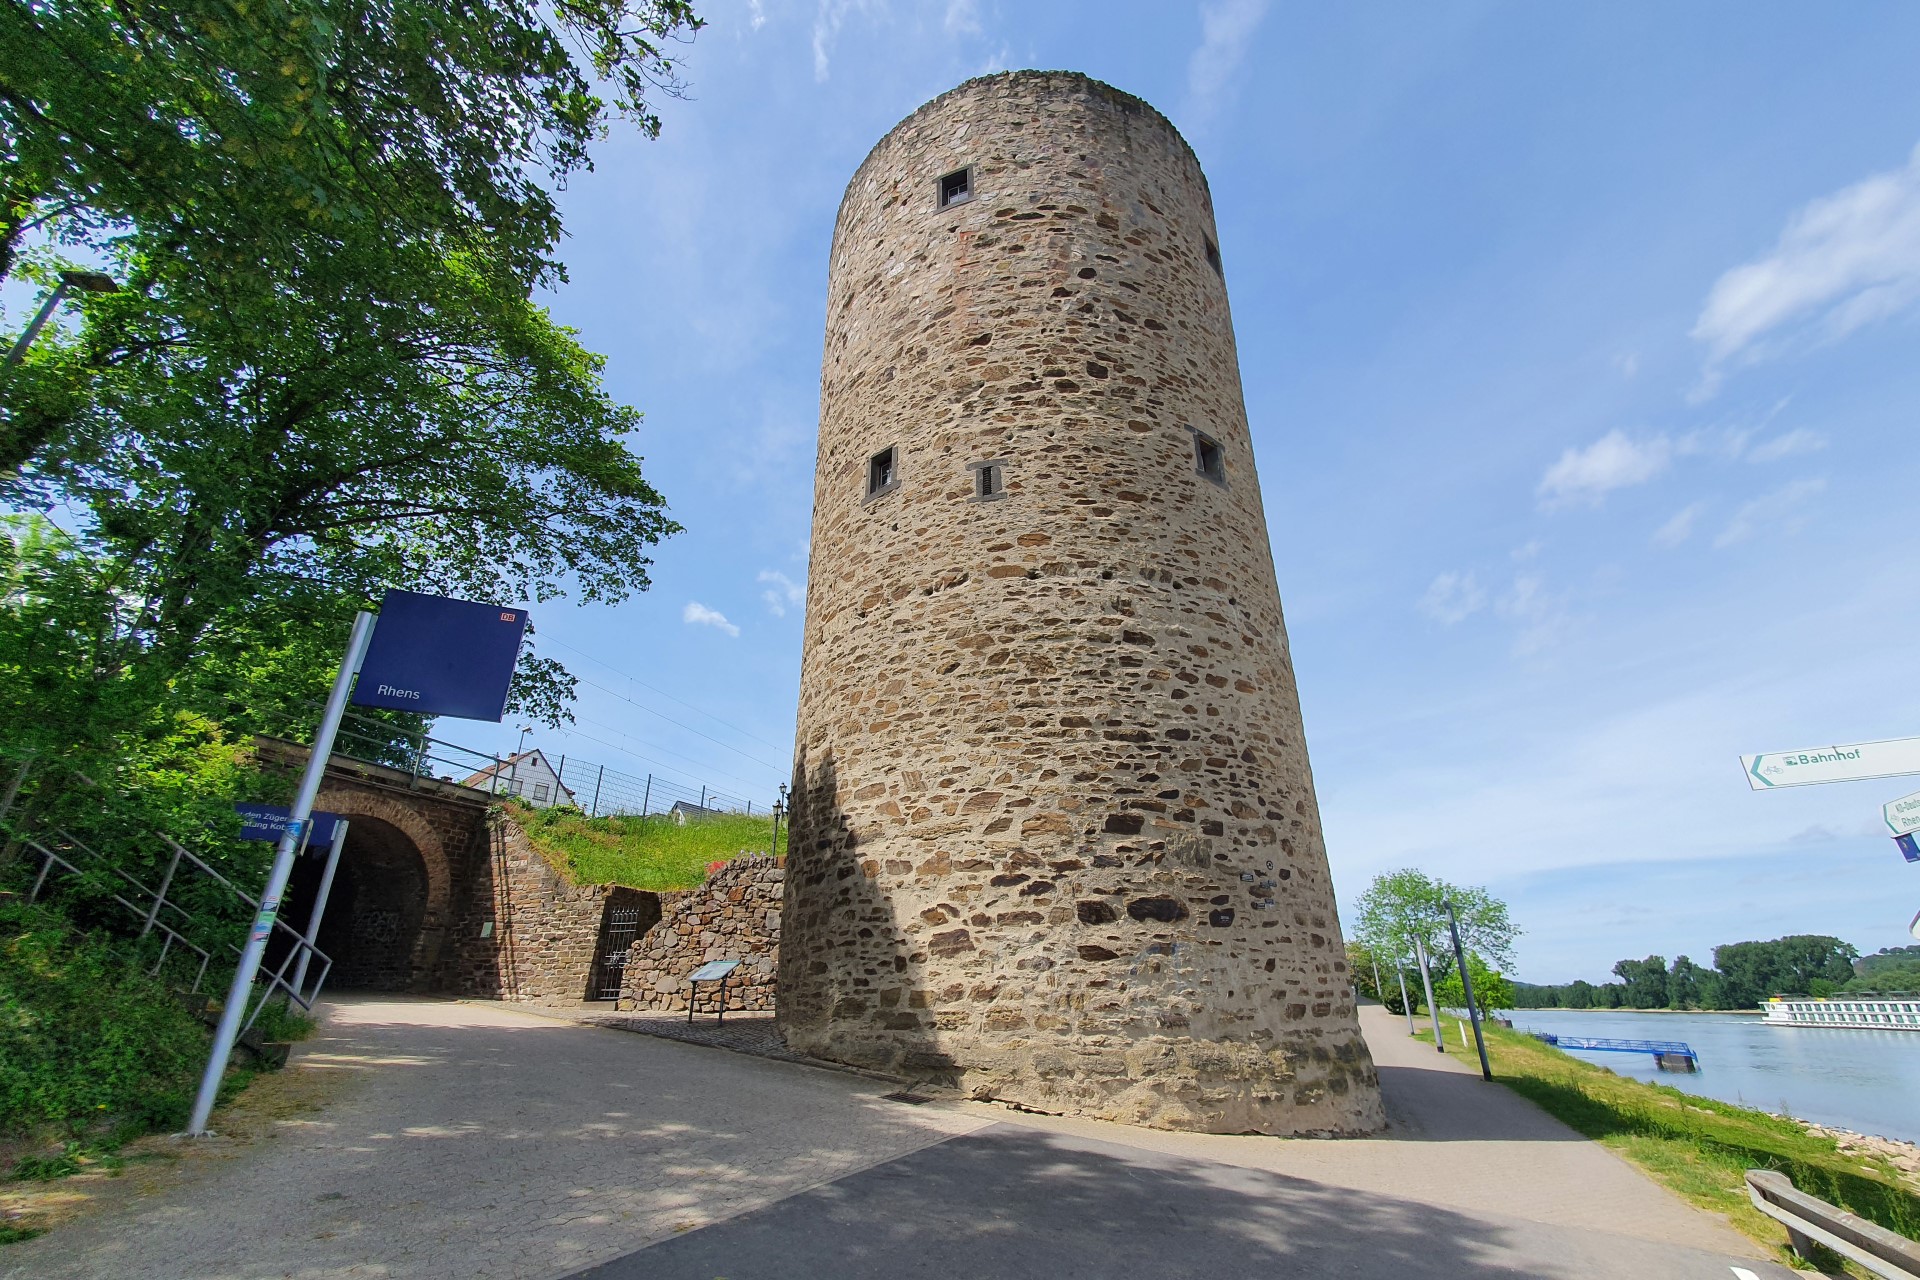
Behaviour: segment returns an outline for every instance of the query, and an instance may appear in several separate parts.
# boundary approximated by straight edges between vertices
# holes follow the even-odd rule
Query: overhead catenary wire
[[[555,637],[548,636],[543,639],[568,650],[625,679],[703,716],[745,737],[776,750],[783,750],[783,744],[769,741],[702,708],[690,703],[651,684],[599,658]],[[595,683],[594,688],[605,688]],[[593,683],[582,678],[584,683]]]

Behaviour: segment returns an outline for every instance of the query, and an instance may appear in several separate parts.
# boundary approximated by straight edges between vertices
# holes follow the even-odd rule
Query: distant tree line
[[[1920,947],[1891,949],[1863,959],[1852,945],[1825,935],[1795,935],[1768,941],[1741,942],[1714,947],[1712,968],[1701,967],[1684,954],[1669,963],[1660,955],[1618,961],[1611,970],[1620,981],[1597,984],[1579,980],[1560,985],[1510,984],[1515,1008],[1751,1009],[1773,996],[1825,996],[1862,993],[1920,993]]]

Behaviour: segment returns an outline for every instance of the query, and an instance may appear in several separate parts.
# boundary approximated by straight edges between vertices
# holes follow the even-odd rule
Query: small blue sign
[[[1920,844],[1916,844],[1916,833],[1907,833],[1894,838],[1896,842],[1907,862],[1920,862]]]
[[[523,610],[388,589],[351,700],[356,705],[496,722],[500,722],[529,615]]]
[[[235,804],[235,810],[243,819],[241,840],[278,842],[285,830],[290,819],[289,807],[258,804]],[[315,811],[310,816],[312,831],[306,848],[310,854],[326,852],[336,842],[343,819],[337,814]]]

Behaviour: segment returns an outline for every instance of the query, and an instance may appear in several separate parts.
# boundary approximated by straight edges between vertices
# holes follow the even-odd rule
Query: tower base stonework
[[[778,1018],[794,1050],[1047,1111],[1212,1133],[1353,1134],[1383,1124],[1376,1077],[1355,1017],[1240,389],[1223,266],[1204,175],[1178,132],[1147,104],[1080,75],[1020,71],[974,80],[926,105],[885,137],[855,175],[842,205],[831,260],[813,542],[778,989]]]

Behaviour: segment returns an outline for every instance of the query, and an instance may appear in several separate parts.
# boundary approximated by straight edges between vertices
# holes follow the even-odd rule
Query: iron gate
[[[629,951],[640,935],[643,912],[639,907],[610,907],[607,912],[595,962],[594,999],[618,999],[621,995],[625,969]]]

